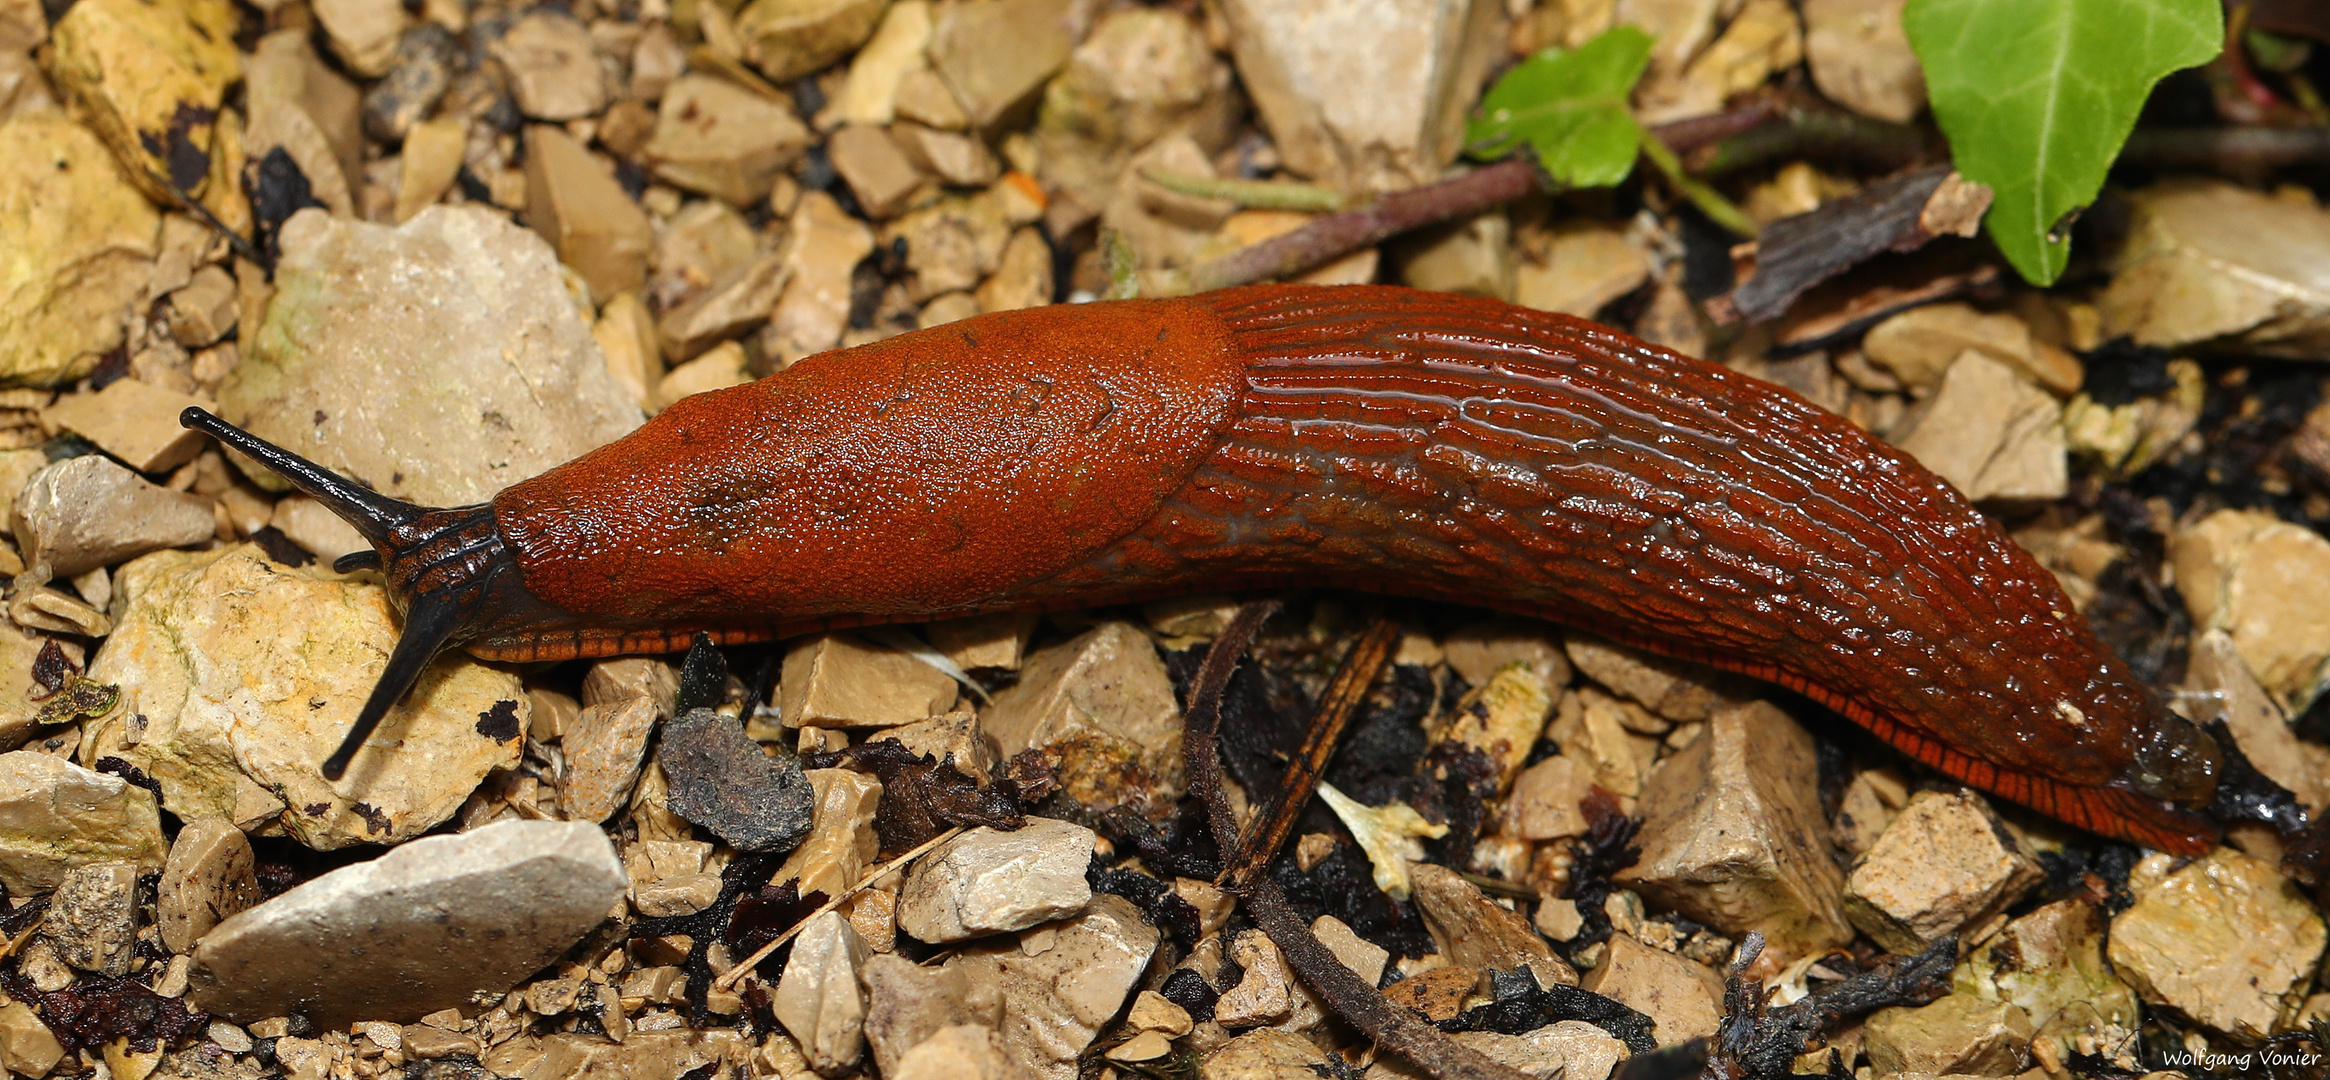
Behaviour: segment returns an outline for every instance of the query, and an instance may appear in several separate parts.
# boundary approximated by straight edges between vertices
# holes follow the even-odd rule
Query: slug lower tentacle
[[[2231,749],[2170,712],[2089,629],[2052,577],[1944,482],[1901,453],[1785,390],[1587,322],[1484,300],[1389,287],[1252,286],[1175,300],[1125,301],[997,313],[809,358],[760,382],[684,399],[626,438],[504,491],[457,531],[417,509],[367,535],[405,604],[415,655],[454,642],[487,659],[537,660],[680,648],[698,631],[732,643],[855,624],[1101,604],[1197,590],[1313,583],[1466,603],[1550,619],[1801,690],[1950,776],[2084,828],[2182,854],[2204,851],[2220,834],[2208,810]],[[307,487],[330,475],[212,420],[201,425]],[[376,512],[343,497],[344,515]]]

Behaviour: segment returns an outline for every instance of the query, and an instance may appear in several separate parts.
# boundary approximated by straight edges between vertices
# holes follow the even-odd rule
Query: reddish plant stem
[[[1416,228],[1484,211],[1538,190],[1538,175],[1533,161],[1514,157],[1451,179],[1387,195],[1353,209],[1319,217],[1296,229],[1188,269],[1190,291],[1203,291],[1259,281],[1290,278],[1318,264]]]

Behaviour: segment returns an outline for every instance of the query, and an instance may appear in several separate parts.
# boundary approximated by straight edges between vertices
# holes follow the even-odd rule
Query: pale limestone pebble
[[[103,142],[87,128],[58,111],[23,113],[0,123],[0,249],[12,254],[0,272],[0,373],[16,384],[53,385],[87,376],[101,356],[124,342],[121,313],[144,289],[159,246],[161,215],[127,177]]]
[[[532,125],[526,132],[527,223],[552,245],[562,263],[580,273],[595,296],[610,296],[640,288],[645,278],[646,256],[655,236],[651,222],[611,174],[585,147],[562,129],[548,125]]]
[[[1161,1034],[1168,1038],[1179,1038],[1190,1033],[1195,1025],[1187,1010],[1153,990],[1144,990],[1138,994],[1127,1013],[1126,1025],[1136,1032]]]
[[[1576,985],[1579,977],[1569,965],[1553,955],[1546,942],[1522,915],[1492,901],[1477,887],[1449,868],[1427,863],[1411,865],[1412,895],[1441,954],[1451,964],[1486,971],[1529,970],[1540,986]]]
[[[136,885],[140,867],[131,863],[112,861],[84,864],[65,871],[41,925],[41,934],[59,959],[74,968],[112,977],[127,975],[137,934]]]
[[[1847,919],[1893,953],[1908,955],[1947,934],[1972,929],[2006,908],[2043,879],[2044,872],[1977,793],[1965,790],[1917,792],[1851,871],[1845,885],[1844,904]]]
[[[1911,794],[1907,781],[1898,769],[1891,766],[1880,766],[1858,770],[1847,783],[1831,827],[1831,835],[1838,848],[1853,859],[1866,855],[1909,801]]]
[[[16,1075],[38,1078],[48,1075],[64,1058],[65,1050],[53,1032],[29,1004],[11,1000],[0,1006],[0,1069]]]
[[[1591,827],[1579,804],[1595,784],[1592,768],[1567,755],[1557,754],[1525,769],[1518,776],[1501,812],[1500,831],[1525,841],[1541,841],[1586,835]]]
[[[2292,792],[2299,802],[2317,814],[2330,800],[2330,749],[2298,737],[2285,720],[2281,707],[2251,675],[2230,635],[2214,628],[2197,635],[2192,642],[2185,683],[2186,700],[2194,717],[2207,721],[2223,719],[2242,752],[2259,772]]]
[[[388,74],[394,64],[397,45],[410,21],[405,6],[397,0],[317,0],[312,6],[316,17],[335,53],[351,70],[364,77],[375,78]]]
[[[1001,163],[983,141],[971,135],[932,128],[903,120],[889,129],[892,139],[918,170],[954,187],[983,187],[994,182],[1002,173]]]
[[[104,612],[72,595],[46,585],[34,586],[28,581],[16,583],[6,598],[7,618],[26,630],[101,639],[113,632],[113,622]],[[86,575],[72,580],[85,585],[93,576]]]
[[[925,50],[931,35],[933,6],[930,0],[895,0],[883,14],[872,35],[851,59],[847,75],[827,109],[816,118],[819,127],[829,129],[844,123],[879,126],[889,124],[895,117],[900,84],[910,72],[927,69]]]
[[[1817,763],[1810,735],[1784,712],[1764,701],[1720,709],[1708,719],[1706,735],[1660,762],[1651,775],[1642,800],[1641,859],[1617,878],[1655,903],[1734,936],[1752,930],[1763,932],[1776,954],[1794,958],[1845,943],[1853,935],[1840,903],[1844,877],[1831,852],[1817,789]]]
[[[1461,1032],[1451,1035],[1454,1042],[1537,1080],[1605,1080],[1629,1054],[1624,1043],[1590,1023],[1566,1019],[1517,1036],[1491,1032]],[[1421,1080],[1426,1074],[1405,1059],[1389,1054],[1378,1057],[1365,1073],[1362,1080]]]
[[[1095,814],[1115,805],[1140,811],[1171,806],[1184,790],[1185,769],[1181,747],[1181,719],[1175,691],[1149,637],[1128,622],[1111,621],[1028,656],[1015,685],[997,693],[980,712],[980,721],[1006,760],[1031,747],[1060,752],[1059,776],[1064,792]]]
[[[1901,23],[1904,0],[1809,0],[1802,6],[1805,22],[1804,51],[1814,83],[1825,97],[1862,115],[1895,123],[1909,123],[1925,106],[1925,86],[1922,71]]]
[[[2284,522],[2265,511],[2224,509],[2178,528],[2171,534],[2168,552],[2178,586],[2198,632],[2220,631],[2230,636],[2233,651],[2288,716],[2302,712],[2330,683],[2330,619],[2325,619],[2318,600],[2322,582],[2330,578],[2330,541],[2304,526]]]
[[[1222,593],[1202,593],[1162,598],[1145,602],[1140,607],[1143,620],[1159,634],[1170,639],[1181,638],[1203,640],[1217,636],[1227,628],[1243,604],[1236,598]]]
[[[574,17],[552,10],[535,10],[518,19],[488,47],[508,74],[511,93],[522,114],[532,119],[560,122],[596,115],[605,106],[608,95],[604,77],[588,28]]]
[[[946,654],[951,661],[967,670],[981,669],[1016,670],[1020,668],[1030,640],[1042,616],[1031,612],[1013,612],[943,621],[925,625],[924,635],[933,647]]]
[[[2033,1051],[2044,1065],[2051,1050],[2058,1062],[2084,1047],[2130,1047],[2142,1016],[2134,992],[2112,972],[2104,957],[2105,917],[2096,904],[2082,897],[2049,903],[2008,923],[1999,933],[1970,949],[1952,981],[1957,992],[2014,1004],[2039,1025],[2033,1039]],[[2120,1067],[2132,1067],[2132,1057]]]
[[[2073,454],[2111,480],[2125,480],[2160,460],[2197,426],[2207,399],[2207,376],[2199,364],[2188,358],[2170,359],[2165,369],[2174,385],[2169,390],[2108,407],[2083,392],[2066,403],[2063,422]]]
[[[1750,0],[1734,9],[1720,36],[1697,53],[1680,73],[1656,67],[1637,89],[1635,96],[1636,112],[1647,123],[1661,123],[1716,112],[1726,99],[1761,86],[1773,72],[1792,68],[1802,59],[1802,35],[1794,7],[1783,0]]]
[[[1428,726],[1428,731],[1436,743],[1463,746],[1482,753],[1495,768],[1497,789],[1508,790],[1525,759],[1543,733],[1555,703],[1554,690],[1535,669],[1516,663],[1503,668],[1459,702],[1452,715]]]
[[[610,374],[644,411],[655,407],[655,392],[666,370],[661,356],[654,317],[637,292],[622,292],[606,301],[593,328],[593,337],[606,359]]]
[[[372,545],[343,519],[317,500],[295,493],[275,501],[267,524],[294,542],[327,562],[349,553],[372,550]]]
[[[1311,931],[1329,951],[1364,982],[1371,986],[1379,984],[1390,957],[1389,951],[1360,937],[1345,923],[1331,915],[1321,915],[1311,923]]]
[[[1173,893],[1197,912],[1201,936],[1219,933],[1227,924],[1237,905],[1236,897],[1210,882],[1186,877],[1176,877],[1172,884]]]
[[[676,364],[692,358],[763,323],[781,295],[789,279],[789,269],[777,252],[767,251],[732,269],[684,304],[666,313],[657,325],[659,345],[665,359]]]
[[[733,29],[743,57],[771,81],[781,85],[829,67],[866,44],[883,18],[890,0],[751,0],[737,10]]]
[[[213,344],[234,328],[239,311],[237,285],[231,273],[217,265],[206,265],[197,269],[189,283],[168,293],[164,313],[173,339],[187,348],[199,348]],[[145,471],[157,471],[168,467],[147,467]]]
[[[40,731],[39,719],[45,703],[33,700],[34,694],[45,694],[46,688],[33,680],[33,667],[43,650],[53,643],[76,668],[84,666],[85,654],[82,644],[28,631],[10,621],[0,619],[0,753],[20,748]]]
[[[813,769],[804,771],[813,793],[813,826],[809,837],[770,878],[772,884],[795,883],[798,895],[806,896],[816,891],[835,898],[857,884],[871,867],[879,849],[879,839],[872,825],[883,789],[879,778],[845,769]]]
[[[938,11],[927,51],[932,67],[963,111],[971,128],[992,130],[1036,97],[1049,78],[1065,64],[1089,16],[1065,0],[997,0],[985,3],[948,5]]]
[[[2150,1004],[2170,1008],[2211,1029],[2245,1041],[2261,1040],[2282,1031],[2301,1003],[2325,947],[2325,923],[2299,889],[2270,864],[2223,847],[2180,867],[2172,856],[2154,852],[2137,865],[2129,880],[2137,902],[2112,921],[2107,951],[2114,970]]]
[[[487,500],[500,489],[628,433],[642,420],[639,409],[613,380],[562,282],[553,252],[538,236],[485,209],[438,206],[393,229],[303,211],[284,224],[275,298],[243,361],[220,389],[221,412],[262,436],[396,497],[426,505],[463,505]],[[383,432],[429,431],[429,439],[394,438]],[[408,387],[408,393],[382,395],[378,388],[387,383]],[[253,478],[263,486],[282,486],[269,474]]]
[[[671,716],[675,709],[678,690],[678,671],[671,663],[652,657],[624,657],[594,662],[582,680],[580,701],[584,706],[617,703],[640,697],[648,698],[660,716]]]
[[[1242,1034],[1206,1054],[1199,1066],[1199,1080],[1313,1080],[1331,1068],[1327,1054],[1309,1039],[1299,1034],[1272,1027],[1261,1027]]]
[[[2061,425],[2062,407],[2050,394],[2018,377],[2012,369],[1976,349],[1967,349],[1952,360],[1935,394],[1894,441],[1897,447],[1950,483],[1970,500],[2040,501],[2061,498],[2068,490],[2068,444]]]
[[[884,227],[879,238],[883,244],[906,242],[907,297],[920,302],[944,293],[972,290],[997,269],[1016,227],[1007,184],[983,192],[949,197],[908,213]]]
[[[12,523],[19,547],[28,566],[45,566],[52,577],[72,577],[165,548],[193,546],[211,540],[216,526],[210,500],[153,485],[103,455],[89,454],[58,462],[34,475],[13,504]]]
[[[1592,686],[1581,686],[1563,693],[1557,713],[1542,734],[1560,748],[1563,755],[1573,758],[1590,771],[1594,781],[1628,801],[1640,793],[1658,755],[1660,743],[1656,736],[1634,728],[1654,729],[1660,721],[1639,706],[1613,697]]]
[[[1094,896],[1084,874],[1092,858],[1095,835],[1089,828],[1054,819],[1031,816],[1022,828],[1006,833],[984,826],[969,830],[920,858],[908,872],[899,896],[898,927],[923,942],[935,944],[1024,929],[1082,911]]]
[[[14,896],[28,896],[55,889],[73,867],[123,861],[142,869],[160,868],[167,856],[154,797],[149,791],[116,777],[86,770],[50,754],[27,751],[0,754],[0,883]]]
[[[1046,305],[1052,301],[1054,293],[1052,249],[1035,226],[1022,226],[1013,232],[998,260],[997,268],[974,292],[982,312],[990,312],[1021,309]]]
[[[690,914],[709,906],[718,896],[721,886],[720,874],[706,868],[714,845],[701,841],[641,840],[628,845],[623,852],[631,908],[642,917],[657,918]]]
[[[969,117],[953,92],[937,72],[927,67],[919,67],[909,71],[901,78],[895,103],[896,118],[913,121],[944,130],[962,130],[970,125]]]
[[[874,234],[866,223],[844,212],[832,194],[811,190],[801,195],[788,221],[781,254],[790,276],[762,334],[766,354],[775,358],[780,369],[806,356],[834,348],[847,326],[851,300],[851,281],[856,266],[873,250]],[[920,1],[912,0],[893,10],[902,10]]]
[[[924,329],[954,322],[980,314],[980,306],[976,298],[969,292],[949,292],[930,299],[917,316],[917,329]]]
[[[873,733],[867,740],[894,739],[909,751],[941,763],[951,763],[953,768],[977,781],[986,782],[1001,764],[994,742],[980,728],[975,711],[966,705],[959,705],[945,715]]]
[[[1219,151],[1230,138],[1239,100],[1228,64],[1208,46],[1198,19],[1173,9],[1131,7],[1104,12],[1071,55],[1065,68],[1046,88],[1035,131],[1043,181],[1085,206],[1105,205],[1131,154],[1169,134],[1188,134],[1203,150]]]
[[[155,894],[156,923],[163,945],[175,953],[186,952],[215,925],[257,903],[261,897],[255,874],[255,856],[245,833],[221,817],[197,817],[183,826],[171,846]]]
[[[1442,964],[1414,972],[1381,989],[1391,1004],[1409,1009],[1434,1022],[1449,1020],[1461,1013],[1481,982],[1483,972],[1470,968],[1450,965]],[[1403,961],[1401,966],[1404,971],[1409,962]]]
[[[1034,1074],[1011,1055],[1002,1035],[991,1027],[966,1024],[940,1028],[902,1054],[894,1069],[882,1069],[882,1075],[893,1080],[1034,1080]]]
[[[464,1032],[423,1025],[407,1025],[400,1032],[402,1051],[408,1059],[420,1061],[433,1061],[459,1057],[477,1058],[485,1048],[476,1036]]]
[[[1613,301],[1640,288],[1650,277],[1650,260],[1643,248],[1629,239],[1626,230],[1613,224],[1594,222],[1568,222],[1552,230],[1539,257],[1529,257],[1533,245],[1523,238],[1524,257],[1515,266],[1514,302],[1526,307],[1590,318]]]
[[[1865,1023],[1863,1050],[1880,1074],[1911,1072],[2011,1077],[2029,1065],[2033,1021],[2019,1005],[1954,992],[1922,1007],[1890,1007],[1871,1014]]]
[[[637,696],[626,699],[585,705],[563,737],[566,767],[558,782],[559,803],[564,816],[574,821],[601,822],[628,803],[644,762],[648,737],[660,714],[656,703],[646,696]]]
[[[927,177],[886,129],[853,124],[834,133],[828,141],[828,152],[835,171],[848,186],[862,209],[875,220],[885,220],[899,215],[925,188]]]
[[[1939,387],[1951,365],[1962,352],[1972,350],[2006,366],[2027,381],[2065,398],[2078,391],[2085,374],[2078,360],[2067,351],[2039,340],[2025,321],[2013,313],[1985,313],[1961,302],[1918,306],[1889,317],[1870,329],[1863,337],[1864,356],[1897,377],[1900,383],[1922,398]]]
[[[883,1077],[896,1077],[905,1055],[937,1032],[956,1026],[972,1026],[991,1031],[1000,1024],[1002,1001],[992,983],[974,983],[964,968],[952,964],[926,968],[896,955],[878,954],[868,959],[861,977],[868,991],[868,1007],[864,1028],[877,1071]]]
[[[704,294],[711,287],[752,262],[761,247],[761,238],[737,209],[717,199],[691,200],[656,229],[649,259],[648,296],[656,310],[671,312]]]
[[[1504,9],[1494,3],[1446,3],[1435,0],[1374,0],[1325,8],[1308,8],[1251,0],[1223,4],[1239,74],[1289,171],[1344,190],[1373,191],[1397,189],[1432,180],[1460,148],[1464,115],[1489,69],[1504,53]],[[1381,49],[1354,51],[1337,44],[1350,41],[1379,42]]]
[[[1259,930],[1246,930],[1237,935],[1228,952],[1229,960],[1239,964],[1244,974],[1238,983],[1224,992],[1216,1004],[1214,1022],[1232,1030],[1266,1025],[1297,1032],[1306,1031],[1318,1025],[1325,1015],[1325,1006],[1309,988],[1301,984],[1287,964],[1278,946]]]
[[[1566,942],[1573,940],[1583,930],[1583,917],[1574,900],[1541,893],[1539,904],[1532,918],[1532,925],[1551,940]]]
[[[324,849],[407,840],[450,818],[489,771],[517,762],[529,706],[515,675],[451,653],[438,659],[365,744],[343,781],[325,781],[316,766],[337,747],[374,684],[396,637],[396,622],[381,586],[337,576],[324,567],[290,568],[271,563],[252,545],[198,553],[158,552],[124,566],[114,577],[119,624],[91,661],[89,678],[126,687],[124,708],[86,727],[78,754],[85,760],[122,756],[160,783],[164,804],[181,817],[218,816],[248,830],[278,824],[308,846]]]
[[[1607,941],[1607,950],[1601,962],[1582,980],[1582,987],[1640,1011],[1653,1019],[1655,1040],[1663,1047],[1715,1034],[1721,1015],[1723,981],[1712,969],[1678,955],[1646,946],[1628,934],[1615,934]]]
[[[787,726],[809,728],[892,727],[946,714],[957,701],[958,685],[950,676],[907,654],[846,633],[831,633],[796,640],[789,644],[780,671],[778,706]]]
[[[213,156],[224,150],[212,144],[221,127],[217,120],[229,86],[241,77],[240,55],[233,40],[239,17],[228,0],[190,0],[165,6],[130,0],[97,0],[85,8],[78,3],[55,22],[43,62],[52,83],[124,162],[131,181],[159,200],[169,200],[171,184],[197,197],[204,196]]]
[[[1119,1013],[1133,993],[1159,941],[1159,931],[1144,920],[1137,907],[1119,896],[1101,895],[1081,915],[1021,932],[1016,941],[970,948],[947,963],[962,967],[971,985],[988,989],[1001,999],[999,1028],[1006,1053],[1042,1080],[1072,1080],[1077,1059],[1102,1027]]]
[[[1564,638],[1565,653],[1581,674],[1673,722],[1688,722],[1706,719],[1718,709],[1739,703],[1729,683],[1721,676],[1703,667],[1630,648],[1597,637],[1573,633]]]
[[[2330,333],[2330,218],[2310,197],[2288,192],[2268,194],[2216,180],[2178,180],[2155,184],[2130,196],[2127,236],[2113,256],[2114,275],[2098,302],[2103,337],[2131,336],[2138,344],[2170,348],[2208,342],[2241,351],[2303,358],[2317,356]]]
[[[644,152],[657,178],[680,188],[719,198],[743,208],[768,197],[780,172],[802,156],[812,141],[812,134],[787,107],[723,79],[701,74],[687,74],[675,79],[662,96],[656,126]]]
[[[619,1076],[644,1080],[675,1080],[694,1071],[709,1068],[719,1075],[739,1075],[754,1055],[754,1047],[741,1033],[732,1029],[695,1030],[678,1028],[662,1030],[633,1030],[619,1043],[604,1035],[561,1033],[541,1037],[538,1059],[523,1063],[526,1080],[583,1080],[595,1077]],[[516,1069],[502,1075],[520,1075]]]
[[[1386,251],[1400,282],[1415,288],[1482,296],[1511,301],[1515,289],[1510,219],[1503,210],[1492,210],[1417,231],[1390,243]]]
[[[840,908],[869,950],[876,953],[894,952],[897,944],[896,915],[899,884],[894,876],[885,875],[880,881],[854,894]]]
[[[356,1019],[408,1021],[466,1002],[474,991],[499,991],[554,958],[603,920],[625,891],[625,874],[610,841],[596,826],[578,822],[505,822],[463,835],[427,837],[399,847],[378,859],[332,871],[221,923],[196,948],[190,1003],[241,1022],[299,1012],[321,1027],[337,1027]]]
[[[748,365],[748,356],[742,344],[726,340],[691,360],[674,366],[658,380],[653,397],[652,410],[659,411],[687,397],[743,385],[753,381]]]
[[[830,1076],[856,1063],[863,1054],[866,999],[859,975],[870,954],[845,916],[835,910],[811,918],[794,940],[785,971],[774,992],[771,1007],[778,1020],[795,1039],[811,1067]]]

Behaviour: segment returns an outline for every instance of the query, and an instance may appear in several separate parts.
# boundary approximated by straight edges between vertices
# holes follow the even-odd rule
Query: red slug
[[[2172,852],[2200,853],[2220,836],[2220,776],[2251,772],[2206,732],[2171,713],[2088,628],[2053,578],[1946,483],[1901,453],[1785,390],[1581,320],[1484,300],[1389,287],[1248,286],[1181,299],[1097,303],[990,314],[808,359],[762,381],[683,399],[629,436],[466,508],[424,509],[374,494],[195,409],[185,418],[339,511],[375,546],[338,564],[381,569],[407,624],[382,680],[325,772],[336,779],[379,718],[448,643],[490,660],[533,661],[681,649],[700,630],[721,643],[761,641],[829,627],[1113,603],[1174,593],[1310,583],[1429,598],[1541,617],[1800,690],[1948,775],[2077,826]]]

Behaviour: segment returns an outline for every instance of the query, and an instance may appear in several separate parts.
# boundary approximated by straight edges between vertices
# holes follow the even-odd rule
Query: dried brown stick
[[[1188,291],[1200,291],[1293,276],[1322,263],[1413,229],[1485,211],[1539,189],[1537,170],[1533,162],[1517,156],[1447,180],[1381,196],[1363,206],[1315,218],[1299,228],[1187,269]]]
[[[1304,807],[1309,803],[1335,749],[1341,733],[1394,653],[1402,630],[1396,621],[1378,616],[1370,624],[1347,653],[1322,694],[1299,747],[1293,755],[1267,810],[1246,832],[1235,856],[1227,859],[1221,883],[1232,891],[1240,891],[1251,877],[1275,857]]]
[[[1331,1010],[1382,1047],[1408,1059],[1435,1080],[1526,1080],[1528,1075],[1460,1044],[1413,1013],[1396,1006],[1344,964],[1317,939],[1267,875],[1255,875],[1241,893],[1247,909],[1301,979],[1321,996]],[[1217,842],[1226,851],[1239,833],[1235,816],[1222,785],[1216,738],[1223,690],[1241,657],[1264,621],[1279,607],[1275,600],[1246,604],[1212,644],[1191,687],[1185,718],[1184,746],[1191,789],[1202,801]]]

